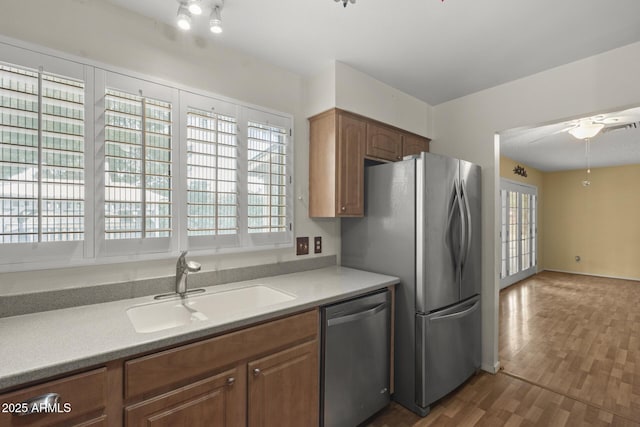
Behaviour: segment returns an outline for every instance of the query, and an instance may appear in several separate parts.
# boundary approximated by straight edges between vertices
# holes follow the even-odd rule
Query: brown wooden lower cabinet
[[[106,368],[100,368],[51,381],[5,394],[0,395],[0,427],[26,426],[33,427],[58,426],[81,427],[106,425],[105,409],[108,403],[106,375]],[[34,405],[35,399],[50,393],[59,395],[59,404],[47,406]],[[28,409],[32,409],[32,414],[20,416],[12,413],[17,410],[23,413]]]
[[[102,416],[102,417],[87,421],[80,424],[77,424],[72,427],[106,427],[110,424],[107,423],[107,416]],[[118,421],[115,421],[116,425],[117,425]]]
[[[317,426],[319,421],[319,404],[318,341],[313,341],[278,352],[260,359],[248,363],[248,391],[249,395],[248,410],[248,426],[253,427],[284,427]]]
[[[175,426],[208,427],[215,426],[224,427],[241,426],[245,424],[246,414],[246,382],[245,371],[242,366],[183,387],[159,396],[125,408],[125,427],[171,427]]]
[[[187,426],[191,427],[292,426],[317,426],[319,422],[319,309],[308,311],[176,347],[137,357],[109,362],[106,367],[102,367],[0,395],[0,403],[20,403],[47,393],[59,393],[61,403],[70,403],[71,412],[20,416],[5,412],[0,414],[0,427],[24,426],[41,427],[164,427]]]

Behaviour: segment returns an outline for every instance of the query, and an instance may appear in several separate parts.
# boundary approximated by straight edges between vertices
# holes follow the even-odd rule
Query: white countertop
[[[250,285],[261,284],[295,295],[295,299],[266,307],[250,308],[230,316],[222,322],[207,320],[152,333],[136,333],[125,311],[132,306],[153,301],[151,296],[10,317],[0,319],[0,390],[118,359],[204,337],[280,316],[331,303],[398,283],[399,278],[337,266],[327,268],[208,287],[207,292],[218,292]]]

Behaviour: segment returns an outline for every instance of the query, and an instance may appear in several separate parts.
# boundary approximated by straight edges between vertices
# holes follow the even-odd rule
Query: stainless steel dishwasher
[[[390,400],[389,384],[390,376],[390,291],[379,292],[322,308],[322,349],[321,391],[322,395],[321,418],[321,425],[325,427],[355,427],[387,405]]]

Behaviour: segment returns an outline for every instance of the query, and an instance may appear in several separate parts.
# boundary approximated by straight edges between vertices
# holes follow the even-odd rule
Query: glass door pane
[[[536,219],[537,187],[525,185],[503,180],[501,186],[500,196],[501,230],[501,289],[529,276],[536,273],[536,251],[537,237]]]
[[[501,199],[501,230],[500,234],[501,238],[501,275],[501,279],[502,279],[508,276],[507,262],[508,260],[508,232],[507,197],[508,193],[505,189],[500,191]]]
[[[509,225],[508,235],[509,257],[509,275],[512,275],[520,271],[519,266],[519,256],[518,251],[519,235],[518,192],[508,192],[509,207],[508,211]]]
[[[530,224],[531,208],[530,210],[531,194],[520,194],[522,203],[520,213],[521,225],[520,240],[520,248],[521,252],[520,257],[522,270],[525,270],[531,267],[531,235]]]

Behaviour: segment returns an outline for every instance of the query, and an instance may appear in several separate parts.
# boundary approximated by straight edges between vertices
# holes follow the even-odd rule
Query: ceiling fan
[[[545,134],[527,143],[534,143],[551,136],[563,133],[570,133],[574,138],[582,140],[592,138],[601,132],[606,132],[610,129],[620,129],[628,127],[628,123],[632,118],[624,116],[595,115],[595,116],[578,119],[549,126],[551,128],[561,126],[561,128]],[[619,123],[621,125],[614,126]]]

